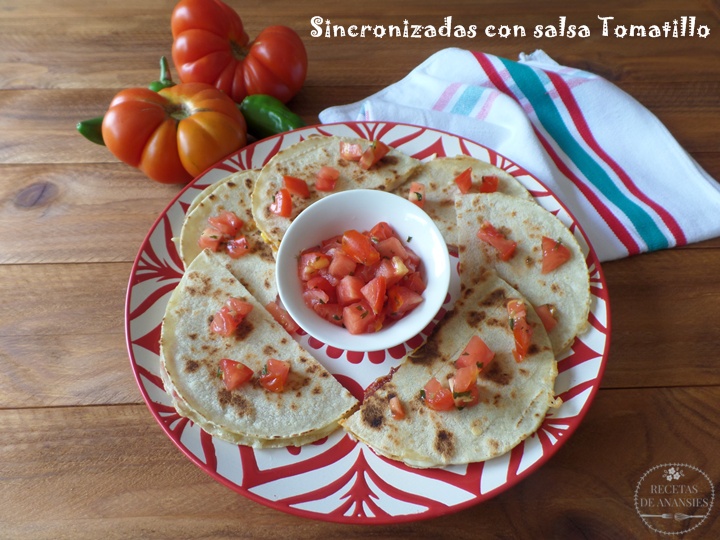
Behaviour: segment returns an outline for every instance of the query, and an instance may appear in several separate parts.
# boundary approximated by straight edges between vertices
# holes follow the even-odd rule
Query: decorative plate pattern
[[[142,245],[133,266],[126,297],[126,338],[132,369],[148,407],[166,434],[190,460],[218,481],[249,498],[275,509],[310,518],[345,523],[395,523],[445,515],[489,499],[525,478],[557,452],[582,421],[599,387],[608,354],[610,328],[608,294],[600,265],[581,228],[558,199],[547,188],[520,167],[490,149],[453,135],[422,127],[383,122],[365,123],[358,122],[309,127],[269,138],[238,151],[203,174],[183,190],[158,218]],[[341,430],[318,442],[298,448],[260,450],[234,445],[212,437],[175,412],[160,378],[159,343],[161,324],[168,298],[182,276],[183,266],[173,239],[179,235],[185,213],[193,200],[205,187],[238,170],[262,167],[276,152],[313,134],[355,136],[380,140],[418,159],[466,154],[491,163],[509,172],[528,188],[539,204],[559,217],[573,231],[588,260],[592,298],[589,329],[558,362],[558,375],[554,390],[564,403],[548,415],[538,431],[506,454],[485,462],[439,469],[418,470],[380,456]],[[355,396],[361,396],[364,387],[402,360],[406,351],[419,345],[430,332],[435,321],[419,335],[403,345],[384,351],[353,353],[328,346],[307,335],[297,336],[301,344],[334,374]],[[459,291],[459,281],[456,271],[444,309],[450,308]]]

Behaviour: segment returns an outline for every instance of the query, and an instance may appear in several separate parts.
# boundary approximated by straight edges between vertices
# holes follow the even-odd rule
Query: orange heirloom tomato
[[[103,140],[112,154],[122,161],[141,170],[150,178],[161,183],[186,183],[229,154],[244,146],[247,140],[245,121],[234,102],[224,94],[212,86],[199,83],[174,85],[156,92],[145,88],[131,88],[119,92],[112,101],[102,123]]]
[[[219,0],[181,0],[175,7],[171,17],[171,26],[173,38],[172,57],[182,82],[201,82],[211,84],[222,90],[238,103],[250,94],[268,94],[285,103],[298,93],[304,83],[307,72],[307,54],[302,40],[294,30],[285,26],[272,26],[265,28],[251,43],[243,25],[241,18],[231,7]]]

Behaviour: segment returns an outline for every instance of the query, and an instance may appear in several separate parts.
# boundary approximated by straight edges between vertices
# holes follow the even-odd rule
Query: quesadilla
[[[425,192],[423,209],[431,216],[443,235],[447,244],[457,246],[457,224],[455,212],[455,197],[462,192],[454,179],[466,174],[466,182],[473,184],[469,189],[473,192],[480,190],[492,190],[528,200],[532,200],[531,194],[515,177],[502,169],[470,156],[460,155],[452,157],[437,157],[422,164],[408,181],[394,191],[397,194],[407,199],[411,184],[416,182],[425,186]]]
[[[183,223],[179,243],[179,252],[186,269],[203,249],[200,245],[199,240],[209,225],[208,220],[219,216],[224,212],[231,212],[243,222],[239,232],[247,241],[247,252],[239,256],[231,256],[223,244],[209,255],[216,259],[216,263],[225,267],[243,284],[258,301],[264,305],[276,299],[275,262],[271,248],[262,240],[262,236],[254,221],[250,202],[259,170],[248,170],[233,174],[204,190],[195,200]]]
[[[189,418],[210,434],[233,443],[262,448],[307,444],[327,435],[339,427],[339,420],[350,414],[357,405],[356,399],[319,363],[300,346],[224,266],[216,264],[207,251],[203,251],[189,266],[170,298],[162,325],[160,347],[163,380],[179,414]],[[213,330],[211,322],[230,298],[250,304],[251,308],[235,331],[226,337]],[[283,392],[268,391],[261,383],[260,375],[268,366],[270,359],[287,362],[289,373]],[[237,388],[229,391],[219,369],[224,359],[240,362],[253,372],[252,378]]]
[[[359,410],[341,423],[354,437],[370,446],[376,453],[418,468],[446,466],[487,460],[507,452],[537,430],[550,407],[560,406],[553,393],[557,369],[550,342],[535,312],[528,305],[527,320],[532,329],[532,339],[527,353],[520,363],[512,355],[515,345],[513,331],[509,326],[508,305],[512,300],[522,300],[522,295],[491,272],[480,270],[466,282],[461,298],[424,345],[408,357],[391,376],[378,382],[376,389],[366,396]],[[460,409],[436,410],[428,406],[427,383],[434,379],[444,386],[448,385],[457,369],[456,365],[473,336],[478,336],[495,355],[483,368],[477,379],[477,404]],[[391,408],[392,400],[399,400],[404,413],[398,419]]]
[[[374,143],[365,139],[333,136],[313,136],[278,152],[262,169],[252,196],[252,209],[255,220],[266,241],[276,250],[286,230],[297,215],[316,200],[328,194],[351,189],[378,189],[390,192],[405,181],[421,162],[393,148],[370,168],[363,168],[358,160],[342,151],[341,144],[365,150]],[[271,209],[278,193],[285,188],[285,176],[306,183],[308,191],[305,197],[292,193],[292,208],[288,217],[280,216]],[[317,190],[316,184],[319,171],[323,166],[335,169],[339,174],[331,191]]]
[[[462,195],[456,199],[456,205],[461,265],[461,274],[468,269],[479,267],[491,268],[503,279],[523,294],[537,310],[544,309],[552,313],[554,326],[549,334],[556,356],[568,348],[576,337],[586,329],[591,299],[586,258],[572,232],[555,216],[536,203],[523,200],[500,193]],[[516,245],[513,251],[505,256],[490,243],[477,238],[481,227],[493,229],[499,236]],[[555,253],[543,254],[543,237],[550,241],[557,252],[563,251],[569,258],[559,266],[549,271],[544,267],[543,262],[546,257],[552,257]]]

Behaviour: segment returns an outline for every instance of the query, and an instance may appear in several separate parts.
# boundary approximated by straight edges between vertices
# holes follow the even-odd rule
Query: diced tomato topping
[[[230,297],[217,313],[216,312],[211,323],[211,331],[225,337],[231,336],[247,315],[253,308],[252,304],[236,298]]]
[[[220,360],[219,365],[220,371],[225,388],[229,391],[235,390],[243,384],[251,379],[254,371],[242,363],[225,358]]]
[[[306,181],[302,179],[293,176],[285,175],[283,178],[283,182],[285,187],[291,194],[296,195],[302,198],[308,198],[310,195],[309,187]]]
[[[292,318],[286,310],[281,307],[275,302],[269,302],[265,307],[266,309],[273,317],[288,333],[293,334],[299,330],[299,326]]]
[[[455,374],[451,380],[451,388],[454,393],[462,393],[467,391],[476,384],[479,371],[477,366],[473,364],[458,368]]]
[[[208,249],[216,253],[220,248],[221,243],[223,239],[222,233],[213,227],[207,227],[202,233],[198,240],[198,244],[201,249]]]
[[[422,296],[406,287],[395,285],[388,290],[388,309],[390,314],[394,316],[407,312],[413,309],[423,301]]]
[[[461,193],[465,194],[469,192],[472,186],[472,169],[473,168],[469,167],[457,176],[454,180],[459,189]]]
[[[323,318],[335,325],[342,326],[343,324],[343,307],[336,303],[329,303],[325,304],[317,304],[313,306],[314,311]]]
[[[389,238],[397,236],[392,227],[386,222],[380,222],[371,228],[369,235],[371,239],[375,242],[380,242]]]
[[[387,280],[382,276],[378,276],[364,285],[361,289],[361,293],[370,306],[374,314],[377,315],[383,310],[386,298],[386,292]]]
[[[520,300],[513,299],[508,302],[507,306],[509,317],[509,321],[510,327],[513,331],[515,346],[512,354],[517,362],[522,362],[526,357],[530,347],[533,332],[531,327],[527,320],[527,311],[524,302]]]
[[[323,166],[318,172],[316,177],[315,188],[319,191],[329,192],[334,191],[336,183],[341,173],[336,168],[329,166]]]
[[[276,194],[273,202],[270,206],[270,211],[281,217],[290,217],[292,213],[292,200],[290,191],[286,188],[281,188]]]
[[[322,317],[334,324],[343,325],[352,333],[378,332],[383,327],[387,319],[397,320],[413,309],[421,302],[426,285],[419,270],[420,258],[399,239],[390,225],[380,221],[368,233],[350,229],[340,236],[331,237],[300,254],[298,269],[303,285],[303,298],[306,304]],[[391,297],[388,291],[395,288]]]
[[[476,405],[479,401],[479,388],[477,384],[472,384],[465,392],[453,392],[453,396],[454,404],[457,409],[462,409]]]
[[[396,420],[401,420],[405,418],[406,414],[404,408],[398,396],[392,396],[389,400],[389,404],[391,412],[392,417]]]
[[[422,397],[423,395],[423,400],[428,407],[437,411],[447,411],[454,408],[455,404],[451,390],[443,386],[436,378],[432,378],[424,387]]]
[[[300,276],[303,281],[307,281],[318,273],[323,268],[329,267],[330,263],[330,258],[320,251],[314,250],[310,250],[301,254],[300,259]]]
[[[350,161],[360,161],[363,154],[362,148],[360,144],[346,142],[342,141],[340,144],[340,154],[343,159]]]
[[[339,305],[344,306],[360,301],[363,297],[362,290],[361,290],[365,282],[361,279],[352,275],[347,275],[341,279],[336,289],[337,297],[337,301]]]
[[[217,216],[212,216],[208,218],[208,224],[218,230],[221,234],[232,237],[236,235],[242,227],[244,223],[236,214],[230,211],[225,210],[220,212]]]
[[[542,249],[543,255],[541,272],[544,274],[551,272],[566,262],[571,258],[571,252],[566,246],[559,241],[545,236],[542,236]]]
[[[247,239],[244,235],[240,235],[240,236],[228,241],[226,245],[226,250],[229,256],[234,259],[237,259],[249,253],[250,253],[249,246]]]
[[[470,338],[468,343],[454,364],[458,368],[469,366],[474,366],[480,371],[486,367],[492,360],[495,354],[479,336],[475,335]]]
[[[371,265],[380,260],[380,254],[373,245],[369,237],[355,230],[349,230],[344,233],[342,239],[342,248],[346,255],[358,263],[366,265]]]
[[[499,179],[496,175],[482,175],[482,181],[479,187],[479,192],[484,193],[492,193],[498,191]]]
[[[390,147],[384,143],[376,140],[371,142],[370,146],[363,152],[359,160],[359,164],[361,168],[368,170],[381,160],[390,150]]]
[[[494,226],[485,220],[477,233],[478,238],[494,247],[498,252],[499,258],[503,261],[508,261],[514,255],[517,245],[517,243],[506,238],[503,234],[496,230]]]
[[[290,367],[290,362],[274,359],[269,359],[262,371],[259,381],[262,386],[269,391],[278,393],[283,391],[289,375]]]
[[[544,304],[536,307],[535,306],[535,310],[542,322],[547,333],[551,332],[558,322],[555,311],[555,307],[549,304]]]
[[[408,200],[420,208],[424,208],[425,200],[425,195],[426,189],[424,184],[417,182],[412,182],[410,186],[408,196]]]
[[[374,328],[375,317],[369,305],[362,301],[343,307],[343,323],[346,329],[352,334],[360,334],[368,332],[368,328]]]
[[[390,237],[377,243],[375,246],[381,256],[385,258],[390,258],[397,256],[404,260],[408,258],[409,256],[408,252],[403,245],[400,239],[395,236]]]
[[[336,278],[342,278],[353,273],[357,267],[357,263],[352,259],[341,251],[337,251],[333,256],[329,268],[329,273]]]

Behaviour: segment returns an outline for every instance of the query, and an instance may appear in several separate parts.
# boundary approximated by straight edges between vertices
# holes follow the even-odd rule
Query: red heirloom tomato
[[[214,85],[225,92],[238,104],[249,94],[268,94],[285,103],[299,92],[305,80],[307,69],[307,54],[302,40],[294,30],[284,26],[269,26],[262,31],[251,43],[239,15],[229,6],[219,0],[181,0],[176,6],[170,19],[173,37],[172,56],[182,82],[202,82]]]
[[[157,92],[144,88],[131,88],[119,92],[112,101],[102,123],[102,136],[109,151],[123,162],[140,169],[150,178],[162,183],[186,183],[222,158],[244,146],[247,140],[246,124],[236,105],[229,97],[210,85],[198,83],[187,83],[165,88]]]

